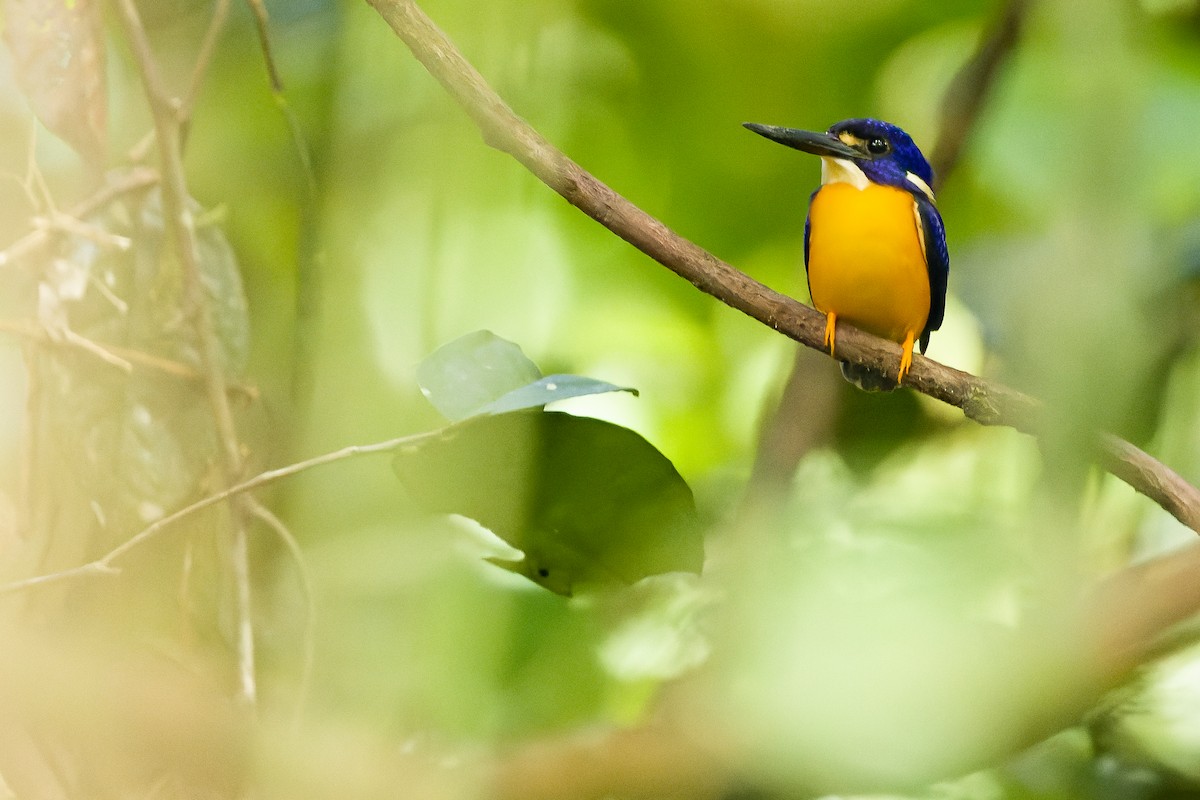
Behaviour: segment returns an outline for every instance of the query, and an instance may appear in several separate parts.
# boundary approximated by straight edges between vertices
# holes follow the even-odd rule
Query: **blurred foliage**
[[[249,784],[262,797],[412,797],[487,797],[483,752],[593,726],[635,725],[668,708],[699,741],[730,758],[755,797],[872,791],[941,798],[1156,798],[1199,789],[1200,745],[1191,708],[1200,681],[1194,647],[1151,664],[1086,718],[1037,719],[1070,674],[1070,638],[1055,624],[1099,576],[1192,539],[1173,518],[1090,466],[1082,436],[1097,426],[1127,436],[1200,483],[1199,164],[1200,12],[1195,2],[1031,2],[1024,32],[939,199],[952,253],[948,313],[928,355],[1044,397],[1057,419],[1046,441],[963,423],[959,412],[905,391],[877,398],[843,385],[779,505],[742,504],[762,416],[773,406],[793,355],[788,341],[683,283],[565,204],[509,158],[485,147],[474,127],[365,3],[348,0],[267,1],[283,98],[272,96],[250,8],[236,1],[187,129],[187,173],[231,382],[238,430],[252,471],[444,425],[419,389],[421,359],[465,333],[487,328],[520,345],[545,372],[582,374],[640,391],[574,398],[554,408],[610,422],[643,436],[693,488],[709,551],[704,575],[671,574],[567,601],[484,561],[501,543],[461,517],[428,516],[381,459],[359,458],[308,471],[259,493],[300,542],[299,560],[263,525],[252,528],[253,600],[261,707],[253,730],[234,704],[236,632],[223,512],[204,515],[142,547],[116,577],[86,576],[58,591],[0,596],[0,701],[34,719],[28,739],[101,763],[106,796],[226,796]],[[756,144],[741,121],[820,128],[850,116],[880,116],[903,126],[929,153],[944,89],[1000,10],[996,2],[757,0],[424,1],[421,5],[520,115],[593,173],[674,229],[773,287],[807,299],[799,251],[807,197],[820,178],[816,158]],[[164,254],[156,190],[107,202],[84,222],[134,242],[124,253],[94,233],[54,234],[55,246],[0,271],[0,573],[7,581],[96,557],[160,514],[216,490],[215,449],[207,401],[197,382],[121,370],[15,323],[39,325],[197,366],[174,262]],[[97,156],[97,92],[107,92],[107,167],[123,170],[151,125],[136,67],[116,25],[108,28],[106,83],[96,52],[84,77],[13,47],[0,57],[0,248],[49,216],[29,154],[60,211],[91,195],[102,176],[69,146]],[[214,6],[211,0],[139,0],[167,84],[182,94]],[[24,740],[0,719],[0,775],[16,797]],[[31,44],[25,16],[38,0],[5,0],[6,40]],[[67,94],[22,89],[37,69],[66,82]],[[90,32],[96,3],[41,6],[81,9],[78,31]]]
[[[476,521],[520,553],[518,558],[489,557],[488,561],[568,598],[577,591],[632,584],[650,576],[673,572],[700,573],[705,557],[692,493],[669,460],[633,431],[605,421],[545,410],[548,403],[616,391],[621,387],[576,375],[545,375],[514,345],[487,331],[476,331],[442,346],[417,367],[422,392],[453,424],[400,447],[392,463],[415,503],[430,512],[462,515]]]

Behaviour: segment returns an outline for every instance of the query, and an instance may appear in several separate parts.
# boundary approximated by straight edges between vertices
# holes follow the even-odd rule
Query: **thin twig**
[[[29,578],[0,586],[0,596],[30,588],[90,574],[118,574],[113,564],[130,552],[142,546],[182,520],[215,505],[317,467],[355,457],[389,452],[444,434],[444,429],[439,429],[365,445],[352,445],[279,468],[262,472],[242,482],[200,499],[150,524],[121,544],[99,558],[85,564],[65,570]]]
[[[58,333],[63,342],[90,354],[94,356],[101,361],[128,374],[134,370],[131,363],[103,346],[73,331],[69,328],[62,328]]]
[[[276,533],[287,549],[295,565],[305,603],[305,616],[302,637],[302,652],[300,682],[293,713],[293,726],[299,725],[311,686],[315,657],[316,603],[310,574],[300,545],[286,524],[254,497],[248,494],[247,504],[252,514]]]
[[[612,190],[562,153],[512,111],[429,18],[410,0],[368,0],[419,60],[474,120],[488,144],[513,156],[553,190],[621,238],[715,298],[807,346],[825,352],[823,314],[765,286],[677,234]],[[903,385],[962,409],[967,417],[983,424],[1011,426],[1028,433],[1038,433],[1043,417],[1040,403],[1019,392],[916,355]],[[1125,441],[1118,447],[1106,437],[1099,442],[1104,467],[1159,504],[1190,528],[1200,533],[1200,492],[1164,465]],[[848,326],[838,332],[838,357],[895,378],[900,357],[900,346]],[[1177,492],[1163,493],[1162,485],[1171,485]],[[1157,480],[1147,481],[1148,470]]]
[[[112,569],[101,563],[94,561],[79,566],[16,581],[0,586],[0,595],[19,593],[23,591],[89,575],[114,575],[119,574],[119,570]]]
[[[72,215],[52,211],[49,215],[34,218],[32,226],[36,229],[57,232],[68,236],[72,236],[92,242],[105,249],[126,252],[133,246],[129,237],[111,233],[97,226],[89,224]]]
[[[67,329],[61,329],[52,334],[45,326],[27,322],[0,320],[0,333],[12,334],[39,343],[75,349],[92,356],[104,363],[128,374],[134,368],[131,360],[123,356],[116,348],[96,342]]]
[[[284,86],[274,55],[270,34],[269,15],[263,0],[247,0],[253,15],[271,91],[276,103],[284,117],[298,157],[308,193],[308,198],[311,203],[316,198],[316,179],[308,144],[299,122],[286,97]]]
[[[293,328],[290,376],[294,423],[307,418],[312,384],[311,330],[315,328],[320,304],[320,266],[323,256],[316,243],[320,210],[316,170],[311,150],[297,116],[287,99],[281,74],[274,57],[268,11],[263,0],[246,0],[253,16],[269,84],[275,101],[288,127],[306,189],[299,202],[301,239],[297,253]]]
[[[28,143],[26,173],[25,180],[23,184],[28,198],[33,208],[42,209],[43,213],[57,213],[57,208],[53,195],[50,191],[37,161],[36,152],[37,135],[39,130],[36,120],[31,120],[31,128]]]
[[[89,340],[91,347],[80,347],[78,340],[84,338],[72,332],[67,338],[55,338],[41,325],[32,322],[15,320],[0,320],[0,333],[17,336],[45,345],[77,348],[91,355],[97,355],[95,349],[101,349],[111,356],[102,360],[127,372],[127,365],[190,381],[203,381],[203,376],[188,364],[123,346]],[[258,397],[258,390],[252,386],[239,383],[228,385],[229,396],[252,401]]]
[[[163,163],[164,213],[182,265],[191,305],[208,393],[225,459],[234,474],[240,471],[241,453],[226,396],[219,344],[205,292],[196,239],[194,217],[191,211],[180,148],[178,106],[166,92],[133,0],[120,0],[119,5],[152,109]]]
[[[75,219],[83,219],[95,212],[122,195],[146,189],[158,182],[158,171],[143,167],[138,167],[123,173],[106,183],[94,194],[70,210],[69,216]],[[59,231],[36,227],[28,233],[0,252],[0,268],[34,255],[53,240]]]
[[[303,213],[310,216],[317,197],[316,181],[308,145],[298,120],[284,93],[283,83],[274,58],[271,42],[268,12],[262,0],[247,0],[253,14],[272,94],[288,127],[299,161],[307,190],[302,203]],[[294,721],[297,725],[307,697],[315,651],[313,633],[315,606],[311,586],[299,547],[283,523],[268,510],[255,502],[256,512],[261,520],[276,530],[288,545],[299,568],[306,598],[308,617],[306,623],[304,641],[304,659],[301,678],[301,688],[296,706]],[[302,254],[297,271],[298,278],[297,301],[299,307],[312,290],[314,272]],[[304,348],[298,348],[293,355],[293,363],[301,363],[306,353]]]
[[[283,84],[275,63],[269,33],[269,18],[267,10],[262,0],[246,0],[254,16],[256,31],[258,35],[261,49],[263,53],[272,92],[277,94],[283,92]]]
[[[162,166],[164,216],[181,265],[187,300],[193,319],[206,391],[220,448],[223,483],[227,486],[243,474],[243,458],[228,399],[220,345],[208,299],[198,253],[194,219],[183,166],[181,105],[167,91],[133,0],[120,0],[118,4],[121,20],[135,58],[152,114]],[[243,510],[236,501],[231,507],[232,569],[236,584],[239,635],[238,659],[242,698],[251,707],[255,706],[257,693],[254,664],[250,576],[247,536]]]
[[[96,290],[112,307],[116,311],[118,315],[123,316],[129,313],[129,304],[122,298],[117,295],[112,289],[108,287],[104,280],[90,271],[88,271],[86,275],[90,287]]]
[[[178,112],[181,120],[189,120],[199,96],[211,64],[212,58],[229,15],[231,0],[217,0],[213,12],[194,65],[187,89],[182,98]]]
[[[147,160],[156,140],[155,131],[152,127],[129,150],[126,156],[127,160],[133,164],[139,164]]]
[[[6,179],[11,179],[19,185],[31,209],[36,212],[42,210],[42,204],[34,191],[33,182],[34,171],[38,169],[36,156],[38,129],[38,120],[32,116],[29,120],[29,131],[26,140],[26,166],[24,174],[20,176],[14,173],[5,172],[3,174]]]
[[[234,580],[237,620],[236,650],[241,698],[253,709],[257,703],[257,687],[251,580],[249,554],[249,539],[243,512],[247,509],[243,503],[233,502],[231,506],[231,563]]]

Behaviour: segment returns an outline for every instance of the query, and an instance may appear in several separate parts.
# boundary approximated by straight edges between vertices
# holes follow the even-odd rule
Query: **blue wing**
[[[808,272],[810,244],[811,222],[811,208],[818,192],[820,191],[820,186],[818,189],[813,191],[810,196],[809,203],[809,210],[806,217],[804,232],[804,262],[806,273],[806,280]],[[809,284],[810,302],[811,300],[811,284]]]
[[[918,214],[922,225],[925,245],[925,253],[930,289],[930,309],[926,324],[919,341],[921,353],[925,353],[931,332],[939,329],[943,321],[949,270],[949,258],[943,221],[937,209],[929,199],[919,194],[914,193]]]

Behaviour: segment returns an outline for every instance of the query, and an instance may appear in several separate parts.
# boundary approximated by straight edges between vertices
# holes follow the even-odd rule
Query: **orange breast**
[[[818,311],[835,313],[839,319],[879,336],[901,343],[909,333],[919,338],[927,320],[930,306],[930,289],[914,198],[905,190],[872,184],[861,190],[848,183],[837,182],[824,185],[814,198],[810,210],[808,281],[813,302]]]

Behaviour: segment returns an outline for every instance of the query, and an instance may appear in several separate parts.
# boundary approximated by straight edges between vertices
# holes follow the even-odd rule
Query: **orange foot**
[[[834,356],[835,339],[836,329],[836,315],[833,311],[826,314],[826,323],[823,344],[828,347],[831,357]]]
[[[911,368],[914,344],[914,336],[913,332],[909,331],[902,346],[903,350],[897,380],[898,383],[903,381]]]

